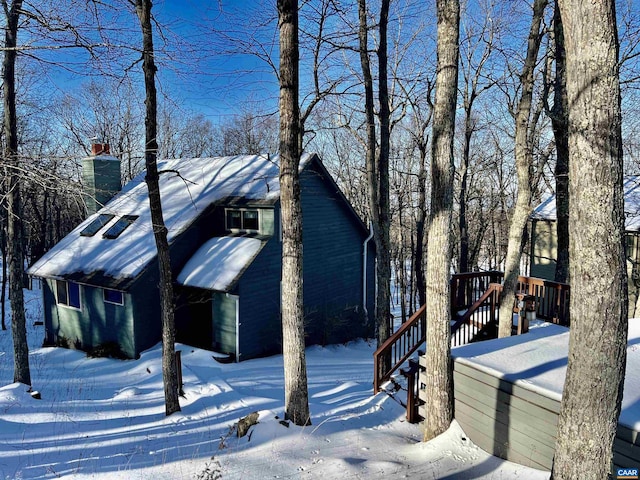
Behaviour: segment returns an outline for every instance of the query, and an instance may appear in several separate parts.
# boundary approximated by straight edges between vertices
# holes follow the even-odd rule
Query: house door
[[[218,292],[214,292],[212,305],[213,313],[213,346],[214,350],[225,353],[237,355],[238,336],[237,335],[238,311],[238,296]]]

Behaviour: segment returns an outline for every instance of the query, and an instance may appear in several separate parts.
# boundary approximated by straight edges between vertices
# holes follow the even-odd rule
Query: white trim
[[[229,207],[225,209],[224,217],[225,225],[225,230],[234,233],[260,233],[262,230],[263,221],[262,216],[262,209],[256,208],[249,208],[245,207],[241,208],[233,208]],[[255,212],[258,214],[258,229],[248,229],[244,228],[244,212],[248,211]],[[241,228],[230,228],[228,224],[228,213],[232,211],[240,212]]]
[[[82,312],[82,299],[83,297],[82,290],[83,292],[82,285],[79,283],[63,279],[55,279],[55,293],[56,305],[65,308],[73,310]],[[58,282],[64,282],[66,291],[67,298],[67,302],[69,302],[70,295],[69,294],[69,284],[72,283],[78,286],[78,298],[79,306],[77,307],[69,304],[61,303],[58,296]]]
[[[241,322],[240,324],[239,307],[239,296],[228,293],[225,293],[225,296],[234,300],[235,302],[235,361],[237,364],[240,360],[240,349],[239,345],[240,345],[239,339],[240,335],[240,328]]]
[[[124,299],[125,293],[122,291],[114,289],[104,288],[103,286],[102,290],[103,294],[103,302],[109,304],[120,306],[124,306]],[[116,292],[120,293],[122,301],[120,302],[114,302],[106,299],[105,294],[108,291]]]
[[[363,309],[366,317],[368,318],[367,299],[367,278],[368,258],[368,254],[367,250],[368,246],[368,242],[372,239],[374,234],[372,224],[369,225],[370,233],[368,237],[364,240],[363,247]]]

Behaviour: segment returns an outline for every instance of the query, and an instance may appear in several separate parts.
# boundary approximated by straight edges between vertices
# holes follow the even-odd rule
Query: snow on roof
[[[530,330],[527,334],[470,344],[452,349],[452,355],[457,361],[477,368],[490,374],[509,381],[522,387],[560,401],[565,381],[569,339],[569,329],[549,323],[544,323]],[[640,319],[629,319],[626,373],[622,406],[619,423],[637,431],[640,430]]]
[[[62,278],[66,277],[99,276],[115,279],[134,279],[157,254],[149,208],[147,187],[144,181],[146,172],[142,172],[127,185],[97,213],[89,217],[34,264],[27,272],[32,276]],[[274,203],[279,199],[279,156],[270,157],[262,155],[167,160],[158,162],[161,190],[164,220],[168,230],[168,239],[170,243],[191,224],[212,203],[237,198]],[[114,214],[116,218],[107,224],[106,229],[124,215],[136,215],[140,217],[116,239],[103,239],[103,228],[93,236],[81,236],[80,232],[102,213]],[[315,154],[303,154],[299,170],[304,169]]]
[[[265,243],[257,238],[237,237],[216,237],[205,242],[186,264],[177,278],[178,283],[188,286],[223,292],[229,291],[241,274],[251,263]]]
[[[625,207],[625,231],[640,231],[640,176],[626,176],[623,184]],[[531,215],[531,219],[538,220],[557,221],[555,195],[549,194],[544,197],[542,202],[536,207]]]

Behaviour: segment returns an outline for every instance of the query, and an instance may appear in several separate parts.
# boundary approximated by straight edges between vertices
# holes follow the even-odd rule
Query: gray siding
[[[554,281],[557,252],[556,221],[534,220],[531,225],[531,257],[530,276]],[[627,269],[629,284],[628,314],[630,319],[640,315],[640,238],[638,232],[626,232],[626,247]]]
[[[530,276],[550,280],[554,280],[557,255],[557,246],[556,223],[549,221],[533,221],[531,225],[531,257]]]
[[[160,303],[158,287],[159,277],[157,264],[154,260],[152,268],[146,270],[137,279],[130,289],[130,295],[133,300],[133,310],[132,314],[134,322],[134,335],[136,348],[135,357],[139,356],[141,352],[153,346],[161,340],[161,320]]]
[[[90,214],[94,213],[109,201],[121,188],[121,162],[113,157],[108,156],[109,159],[105,159],[100,156],[84,158],[82,164],[82,171],[85,195],[85,203]]]
[[[550,470],[553,459],[560,406],[559,401],[494,376],[456,359],[454,363],[454,384],[455,418],[473,443],[489,453],[517,463],[539,469]],[[614,468],[637,466],[640,462],[640,437],[637,432],[619,425],[614,444]],[[424,400],[425,392],[421,391],[420,396]],[[424,365],[425,360],[423,356],[420,361]],[[423,405],[420,414],[425,414]]]

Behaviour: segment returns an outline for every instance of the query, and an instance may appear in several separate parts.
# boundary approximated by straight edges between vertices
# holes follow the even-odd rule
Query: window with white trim
[[[232,231],[259,231],[260,227],[260,217],[258,209],[226,209],[226,229]]]
[[[80,285],[74,282],[61,280],[56,280],[56,290],[57,304],[73,308],[79,309],[81,308],[80,297]]]
[[[124,295],[122,291],[114,290],[105,288],[103,291],[103,298],[104,302],[117,305],[124,305]]]

